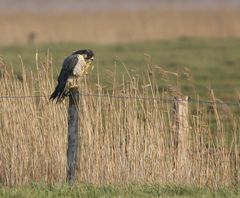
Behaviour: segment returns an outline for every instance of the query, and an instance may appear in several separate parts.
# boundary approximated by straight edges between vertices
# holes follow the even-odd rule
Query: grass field
[[[238,106],[233,110],[226,105],[210,105],[194,103],[190,106],[188,115],[189,125],[188,131],[189,138],[186,144],[188,159],[184,166],[178,165],[179,155],[175,145],[176,139],[173,123],[172,101],[166,103],[160,100],[137,100],[136,97],[150,98],[155,97],[176,96],[167,89],[169,85],[185,95],[195,97],[199,93],[201,98],[214,101],[218,98],[235,101],[239,99],[240,75],[238,69],[240,62],[240,39],[231,38],[225,39],[204,39],[182,38],[173,40],[151,41],[127,44],[113,44],[51,43],[0,47],[1,61],[0,96],[11,96],[0,100],[0,151],[0,183],[5,186],[0,186],[0,197],[239,197],[240,158],[239,151],[239,116],[236,112]],[[81,140],[78,163],[77,186],[65,186],[66,171],[67,107],[66,102],[56,105],[49,102],[47,97],[35,98],[24,98],[20,97],[35,95],[48,96],[54,88],[59,70],[64,57],[73,51],[80,48],[92,48],[96,54],[95,66],[90,76],[84,79],[80,88],[83,93],[92,93],[96,96],[82,96],[80,112]],[[134,99],[113,99],[107,94],[125,95]],[[209,92],[210,87],[214,90],[215,96]],[[81,182],[91,183],[91,185],[82,184]],[[103,94],[107,97],[96,97]],[[15,95],[20,98],[10,98]]]
[[[153,184],[137,185],[131,184],[133,185],[112,186],[114,185],[102,186],[95,186],[91,185],[81,184],[77,186],[57,185],[50,186],[39,184],[31,184],[33,185],[18,187],[0,187],[0,194],[1,198],[60,198],[70,198],[84,197],[89,198],[108,197],[137,198],[147,198],[160,197],[165,198],[169,197],[182,198],[188,198],[192,197],[201,198],[212,198],[216,197],[221,198],[236,198],[240,196],[239,187],[228,187],[216,189],[191,187],[171,185],[166,186],[162,186]]]
[[[21,62],[19,56],[20,54],[27,71],[36,70],[35,57],[36,50],[38,50],[40,60],[44,62],[44,57],[48,49],[52,58],[52,64],[55,78],[58,73],[64,58],[73,51],[80,48],[90,48],[94,50],[96,54],[95,67],[91,76],[91,81],[96,83],[98,72],[100,75],[100,82],[105,85],[112,84],[112,79],[110,74],[116,70],[118,80],[122,78],[122,74],[126,72],[125,65],[131,74],[137,76],[141,76],[149,71],[148,65],[152,65],[152,69],[157,65],[167,70],[177,73],[177,77],[173,75],[173,83],[178,84],[186,95],[193,97],[194,88],[201,98],[208,98],[210,89],[214,90],[217,98],[225,100],[234,100],[239,98],[240,74],[238,71],[240,63],[240,39],[229,38],[223,39],[204,39],[182,38],[180,39],[142,42],[129,44],[110,44],[106,45],[100,44],[66,43],[50,43],[34,45],[28,45],[4,47],[0,47],[0,53],[8,64],[11,64],[17,73],[21,73]],[[164,83],[159,76],[158,81],[159,89],[165,87]],[[186,81],[186,75],[190,76],[192,82]]]
[[[196,102],[191,104],[185,120],[189,120],[189,126],[185,127],[187,138],[184,143],[178,143],[178,133],[174,123],[173,100],[164,101],[160,98],[179,96],[188,93],[194,96],[199,90],[205,98],[209,97],[214,102],[218,96],[237,100],[235,89],[238,89],[238,75],[237,70],[239,57],[238,52],[240,43],[238,39],[184,39],[162,41],[115,45],[59,44],[44,44],[37,46],[17,46],[1,48],[1,52],[7,63],[1,62],[1,69],[2,73],[0,93],[2,97],[0,101],[0,122],[1,126],[0,143],[0,161],[5,162],[0,165],[0,183],[7,185],[23,185],[32,182],[45,182],[49,184],[64,183],[66,177],[67,101],[57,105],[49,102],[48,97],[54,88],[55,81],[53,77],[53,70],[56,77],[64,56],[75,49],[87,47],[92,48],[96,53],[96,65],[91,76],[83,79],[80,88],[82,94],[80,102],[80,124],[81,130],[79,152],[77,182],[84,182],[98,185],[124,183],[129,184],[133,182],[166,184],[171,183],[182,185],[210,186],[215,188],[239,184],[239,114],[236,114],[237,106],[232,110],[228,105],[206,104]],[[212,83],[216,87],[210,95],[206,87]],[[180,153],[185,153],[189,160],[182,160]],[[22,65],[16,54],[22,55],[22,60],[26,67]],[[223,86],[225,82],[229,82],[234,87]],[[190,73],[197,79],[194,84]],[[43,97],[21,97],[39,95]],[[190,71],[183,69],[189,65]],[[18,74],[14,73],[9,63]],[[50,53],[45,52],[50,48]],[[35,54],[37,47],[39,52]],[[144,53],[150,54],[144,57]]]

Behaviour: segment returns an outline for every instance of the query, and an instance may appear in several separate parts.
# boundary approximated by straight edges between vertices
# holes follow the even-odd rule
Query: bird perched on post
[[[50,100],[55,100],[56,98],[56,103],[61,102],[64,98],[66,96],[69,94],[69,89],[78,86],[75,84],[79,79],[79,78],[86,74],[88,74],[90,67],[91,69],[91,64],[94,59],[94,54],[92,50],[87,49],[85,50],[79,50],[72,53],[72,54],[65,58],[62,67],[61,71],[58,78],[58,83],[54,91],[51,95],[49,99]]]

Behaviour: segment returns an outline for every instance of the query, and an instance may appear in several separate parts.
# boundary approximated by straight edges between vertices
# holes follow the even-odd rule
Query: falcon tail
[[[52,101],[56,99],[56,103],[61,102],[64,98],[66,95],[65,91],[66,83],[66,82],[64,83],[58,83],[58,84],[55,89],[53,93],[51,95],[49,99],[49,100],[53,100]]]

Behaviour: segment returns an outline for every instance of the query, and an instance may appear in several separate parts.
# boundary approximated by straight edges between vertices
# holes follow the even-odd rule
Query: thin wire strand
[[[33,98],[38,98],[49,97],[51,96],[37,95],[29,95],[27,96],[0,96],[0,99],[27,99],[30,98],[28,99]]]
[[[166,97],[167,98],[153,97],[140,97],[136,96],[120,95],[101,94],[85,93],[80,93],[80,96],[91,97],[112,98],[110,99],[125,99],[144,100],[158,101],[169,102],[173,102],[174,100],[174,99]],[[215,102],[207,100],[201,100],[193,99],[189,99],[189,103],[196,103],[209,105],[214,104],[222,105],[235,106],[239,106],[240,108],[240,103],[239,101],[235,101],[219,102],[220,101]],[[51,96],[47,95],[30,95],[26,96],[0,96],[0,99],[22,99],[39,98],[48,98]]]

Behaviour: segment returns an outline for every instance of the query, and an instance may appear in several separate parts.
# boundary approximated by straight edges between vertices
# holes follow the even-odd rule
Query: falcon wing
[[[74,68],[76,67],[78,63],[78,59],[77,55],[72,55],[70,56],[69,56],[64,60],[62,68],[58,78],[58,83],[65,82],[66,84],[68,77],[69,79],[69,76],[73,75]]]
[[[76,55],[72,55],[70,56],[69,56],[64,60],[62,68],[60,74],[58,78],[58,84],[55,89],[50,98],[50,100],[53,100],[57,98],[57,102],[63,98],[64,96],[64,92],[67,82],[68,78],[73,74],[74,69],[78,63],[78,57]]]

